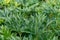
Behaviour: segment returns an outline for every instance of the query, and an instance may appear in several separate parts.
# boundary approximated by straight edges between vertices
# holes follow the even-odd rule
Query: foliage
[[[60,0],[0,0],[0,40],[60,40],[60,21],[59,23],[60,19]]]

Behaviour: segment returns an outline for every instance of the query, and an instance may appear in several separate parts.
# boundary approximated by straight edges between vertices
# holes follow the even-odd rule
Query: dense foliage
[[[60,0],[0,0],[0,40],[60,40]]]

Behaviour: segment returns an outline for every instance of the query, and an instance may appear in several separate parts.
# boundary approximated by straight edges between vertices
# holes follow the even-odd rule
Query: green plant
[[[59,40],[60,34],[60,21],[59,23],[60,19],[60,0],[0,0],[0,40]]]

